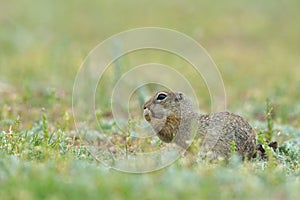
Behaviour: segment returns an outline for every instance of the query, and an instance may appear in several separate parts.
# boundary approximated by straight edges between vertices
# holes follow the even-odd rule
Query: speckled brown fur
[[[243,157],[251,158],[255,149],[256,143],[256,135],[252,128],[246,120],[240,116],[229,112],[222,112],[210,114],[198,114],[197,109],[194,108],[190,100],[182,93],[167,91],[163,91],[157,93],[149,100],[144,104],[144,117],[149,122],[160,139],[165,143],[174,142],[186,149],[189,146],[194,136],[193,132],[195,132],[197,137],[201,140],[201,145],[200,149],[205,153],[209,153],[214,157],[227,157],[231,152],[231,142],[234,141],[236,146],[236,151]],[[159,100],[158,95],[163,94],[159,97],[167,96],[163,99]]]

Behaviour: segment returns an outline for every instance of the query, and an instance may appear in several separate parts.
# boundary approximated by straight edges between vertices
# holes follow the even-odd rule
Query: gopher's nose
[[[143,110],[148,109],[149,109],[149,105],[146,103],[148,102],[146,102],[143,107],[145,109]]]
[[[148,110],[151,104],[151,101],[150,100],[146,102],[145,102],[143,107],[144,109],[144,110],[148,108]]]

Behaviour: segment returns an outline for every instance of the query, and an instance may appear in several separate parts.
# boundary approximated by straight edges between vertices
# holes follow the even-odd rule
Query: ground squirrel
[[[201,140],[200,146],[200,150],[205,153],[209,153],[214,157],[227,157],[231,154],[232,144],[235,144],[236,152],[240,154],[243,158],[247,157],[249,160],[252,156],[256,146],[256,135],[252,128],[246,120],[240,116],[226,111],[212,114],[199,114],[185,94],[178,92],[166,91],[162,91],[157,93],[149,100],[144,105],[144,117],[151,125],[155,132],[162,141],[167,143],[174,142],[184,148],[187,148],[192,140],[194,135]]]

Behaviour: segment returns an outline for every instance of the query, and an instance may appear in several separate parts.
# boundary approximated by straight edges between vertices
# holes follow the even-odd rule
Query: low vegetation
[[[154,0],[150,6],[147,1],[117,2],[118,6],[105,1],[95,1],[85,2],[77,0],[71,2],[51,1],[30,1],[23,2],[0,1],[0,156],[0,199],[15,199],[189,199],[297,199],[300,194],[300,124],[299,37],[300,27],[294,24],[300,20],[298,0],[253,2],[232,0],[224,2],[196,1],[192,3],[177,1],[170,5],[166,2]],[[186,33],[204,46],[218,66],[225,85],[229,110],[247,118],[257,133],[257,140],[265,151],[264,160],[259,157],[242,162],[235,152],[235,144],[231,143],[232,155],[229,160],[219,160],[215,162],[209,162],[198,153],[196,145],[190,148],[191,152],[183,155],[172,164],[160,170],[142,174],[130,174],[118,171],[104,165],[90,150],[85,135],[88,131],[78,131],[75,126],[72,111],[72,88],[77,70],[87,54],[97,44],[112,35],[132,27],[157,26],[171,28]],[[193,73],[187,67],[179,68],[187,64],[174,56],[148,50],[127,55],[118,61],[119,66],[135,66],[147,62],[155,62],[167,64],[177,68],[197,86],[197,95],[202,112],[209,112],[210,104],[210,97],[203,80],[195,79]],[[95,114],[107,117],[100,124],[105,133],[112,141],[111,152],[116,146],[126,156],[142,151],[146,148],[160,147],[164,145],[158,140],[141,142],[132,138],[130,134],[120,134],[115,127],[115,119],[110,115],[109,98],[103,98],[102,93],[98,99],[104,111]],[[268,145],[274,140],[279,144],[275,150]],[[103,93],[110,91],[108,85]],[[128,126],[133,126],[135,121],[131,121]],[[117,64],[109,66],[113,69]]]

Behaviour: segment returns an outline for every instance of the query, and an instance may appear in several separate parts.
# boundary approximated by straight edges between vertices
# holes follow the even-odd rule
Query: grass
[[[286,198],[295,199],[299,193],[299,178],[300,172],[299,168],[300,152],[299,143],[293,144],[289,142],[282,144],[276,153],[270,152],[273,157],[267,161],[259,160],[248,162],[242,162],[234,155],[227,164],[221,161],[217,163],[205,163],[197,156],[192,159],[188,157],[181,158],[171,166],[159,171],[140,175],[135,175],[117,172],[106,168],[96,162],[86,149],[76,139],[69,136],[66,132],[59,129],[51,131],[44,113],[30,130],[20,130],[20,122],[16,119],[8,132],[1,132],[1,156],[0,169],[1,187],[0,194],[5,199],[32,199],[51,198],[60,199],[69,198],[76,199],[89,198],[93,199],[100,198],[113,198],[118,199],[129,198],[143,198],[145,194],[147,198],[189,198],[193,199],[204,198],[262,198]]]
[[[187,2],[175,1],[171,4],[164,1],[128,1],[124,2],[100,1],[85,2],[77,0],[71,2],[51,1],[0,1],[0,199],[103,199],[218,199],[295,199],[299,196],[300,180],[300,107],[299,52],[300,42],[298,34],[300,30],[296,23],[300,21],[299,6],[298,0],[253,2],[232,0],[216,4],[209,1],[197,1]],[[76,130],[73,120],[71,103],[73,83],[78,69],[84,58],[95,45],[112,35],[124,30],[145,26],[158,26],[175,29],[192,37],[204,46],[218,66],[225,84],[229,109],[247,118],[258,134],[258,140],[265,145],[269,160],[256,160],[241,162],[234,154],[235,144],[232,144],[232,158],[227,162],[221,161],[209,163],[198,155],[186,155],[168,167],[155,172],[138,175],[118,172],[99,163],[89,152],[82,134]],[[128,54],[109,67],[124,66],[115,76],[125,72],[132,66],[153,61],[174,66],[196,86],[201,110],[209,113],[210,99],[203,80],[195,79],[192,72],[185,62],[174,56],[161,52],[147,50]],[[100,117],[108,117],[101,124],[106,136],[114,136],[113,143],[128,153],[143,151],[152,141],[141,142],[118,133],[114,122],[109,114],[109,100],[101,96],[97,99],[101,109],[96,113]],[[274,151],[266,145],[270,141],[277,140],[280,146]],[[104,93],[109,92],[110,74],[108,70],[107,77],[102,84],[106,85]],[[138,103],[143,102],[143,95],[137,94]],[[156,145],[164,145],[157,141]]]

